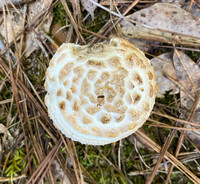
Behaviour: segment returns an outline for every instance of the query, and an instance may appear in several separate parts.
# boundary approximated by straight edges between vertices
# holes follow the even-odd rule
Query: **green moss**
[[[87,148],[87,152],[85,152],[85,146],[81,145],[78,142],[76,146],[80,162],[90,174],[97,183],[102,183],[111,184],[115,183],[124,184],[128,183],[127,179],[125,178],[125,174],[121,174],[123,173],[122,169],[121,171],[119,171],[114,168],[118,168],[118,159],[116,165],[114,161],[113,155],[113,153],[117,159],[119,147],[119,142],[117,142],[114,147],[110,144],[103,146],[96,147],[94,146],[88,146]],[[137,154],[134,148],[134,145],[127,140],[125,138],[123,141],[123,149],[122,147],[123,154],[121,154],[121,164],[124,163],[126,172],[127,174],[132,171],[142,170],[141,166],[141,162],[139,158],[136,159]],[[128,176],[129,179],[134,183],[144,183],[144,177],[142,176],[136,176],[132,177]],[[146,154],[145,150],[142,154]],[[106,161],[107,158],[110,162]],[[112,166],[113,163],[115,167]],[[148,157],[145,159],[149,159]],[[89,179],[88,182],[90,182]],[[140,151],[141,153],[141,148]],[[112,164],[109,163],[111,162]]]
[[[190,51],[185,51],[185,55],[186,53],[192,60],[196,62],[199,58],[200,56],[200,52]]]
[[[85,29],[92,31],[97,33],[109,19],[110,18],[110,14],[108,12],[101,9],[96,9],[94,13],[95,17],[94,21],[93,19],[92,21],[91,17],[88,18],[86,22],[85,22],[83,26],[84,26]]]
[[[7,82],[2,89],[0,95],[0,100],[4,100],[9,99],[12,97],[13,93],[11,87]]]
[[[22,174],[27,162],[25,158],[26,158],[25,148],[18,148],[14,153],[12,157],[9,159],[7,167],[5,171],[5,176],[7,177],[11,177],[11,183],[13,183],[13,177],[15,176],[19,176],[17,175]]]
[[[175,101],[175,96],[170,94],[170,91],[166,92],[166,93],[164,98],[158,98],[157,101],[158,102],[165,105],[169,105]]]
[[[93,178],[97,183],[104,183],[108,184],[115,183],[123,184],[124,183],[128,183],[124,180],[124,176],[122,176],[119,172],[115,170],[115,168],[111,165],[109,163],[105,158],[107,158],[113,165],[112,150],[112,146],[111,144],[103,146],[98,147],[92,146],[88,146],[87,148],[87,152],[85,152],[85,146],[81,145],[78,142],[76,146],[79,159],[80,163],[84,166]],[[99,153],[99,149],[100,150],[102,154]]]
[[[138,177],[133,177],[134,184],[135,183],[140,184],[144,184],[145,182],[144,183],[144,178],[140,176],[136,176]]]
[[[59,23],[62,25],[60,26],[64,26],[66,25],[66,21],[67,17],[66,12],[62,4],[63,3],[58,3],[53,10],[53,16],[54,14],[53,23],[51,24],[55,25],[53,24]]]
[[[0,80],[3,80],[4,79],[4,75],[0,72]]]

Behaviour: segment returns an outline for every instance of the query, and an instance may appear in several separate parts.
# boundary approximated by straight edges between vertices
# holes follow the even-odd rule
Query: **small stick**
[[[17,180],[28,177],[24,174],[21,174],[23,175],[13,177],[12,180],[11,177],[0,177],[0,182],[11,182],[11,180],[14,181]]]

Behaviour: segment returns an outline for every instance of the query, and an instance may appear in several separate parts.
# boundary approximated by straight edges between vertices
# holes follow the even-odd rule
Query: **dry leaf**
[[[24,28],[24,19],[22,15],[25,17],[26,11],[25,5],[23,8],[17,10],[11,9],[9,11],[11,16],[7,15],[6,21],[7,25],[8,41],[9,43],[13,41],[20,34]],[[28,16],[27,14],[28,19],[27,20],[30,27],[31,27],[33,23],[36,23],[39,18],[41,14],[47,10],[51,4],[52,0],[48,1],[44,0],[37,0],[37,1],[30,3],[28,9]],[[31,29],[29,33],[28,31],[25,36],[26,37],[25,48],[25,56],[28,57],[31,53],[37,49],[42,46],[42,45],[38,39],[38,37]],[[49,31],[52,21],[53,17],[53,13],[49,13],[45,18],[35,29],[35,31],[39,34],[42,39],[46,39],[45,38],[46,33],[49,33]],[[0,26],[1,34],[4,38],[6,38],[6,32],[4,20]],[[17,12],[19,10],[20,14]]]
[[[88,12],[91,16],[92,18],[93,21],[94,19],[94,12],[97,6],[89,1],[90,0],[81,0],[81,2],[83,6]],[[93,0],[94,2],[98,2],[98,0]]]
[[[192,59],[182,52],[178,51],[175,51],[174,54],[173,58],[174,66],[176,70],[176,75],[179,82],[195,99],[195,95],[193,94],[197,94],[197,90],[200,90],[200,69],[199,67]],[[189,109],[192,107],[193,103],[191,98],[190,98],[182,89],[180,93],[181,95],[181,106],[186,108]]]
[[[4,125],[0,123],[0,134],[5,134],[6,132],[7,131],[7,137],[6,141],[4,143],[5,146],[8,147],[9,147],[10,144],[14,142],[14,138],[12,136],[9,131],[8,132],[7,129]],[[1,144],[0,145],[0,152],[1,150]],[[1,139],[0,141],[1,142]]]
[[[127,20],[121,20],[121,26],[122,32],[125,36],[149,39],[170,43],[179,42],[177,43],[192,45],[196,44],[200,44],[200,39],[195,39],[191,37],[196,37],[200,38],[200,18],[193,15],[179,7],[166,3],[157,3],[157,4],[142,10],[136,12],[126,17]],[[133,23],[128,22],[129,19],[135,22]]]
[[[166,53],[161,55],[156,58],[151,59],[151,63],[154,68],[157,80],[158,85],[159,87],[159,91],[157,97],[163,98],[165,93],[168,91],[171,91],[170,94],[175,94],[179,93],[179,90],[175,84],[166,77],[166,73],[169,76],[174,77],[172,78],[176,79],[176,72],[173,65],[172,60],[172,53]]]
[[[0,29],[1,34],[5,39],[6,37],[6,31],[5,24],[6,21],[7,26],[7,30],[8,40],[9,43],[13,41],[14,39],[15,38],[22,32],[23,28],[24,18],[21,16],[20,15],[21,14],[23,15],[25,10],[24,6],[22,9],[18,9],[18,12],[19,10],[20,14],[17,12],[15,11],[17,10],[11,9],[9,10],[10,16],[8,13],[6,17],[5,23],[3,20],[2,24],[1,22]]]
[[[29,5],[28,18],[28,23],[31,24],[37,20],[38,20],[41,13],[47,11],[53,0],[45,1],[47,0],[39,0],[35,2],[34,2]],[[28,57],[31,53],[43,45],[41,43],[38,39],[38,36],[32,31],[26,34],[26,51],[25,56]],[[42,39],[46,39],[45,35],[48,33],[49,33],[50,28],[53,18],[53,14],[51,13],[49,13],[41,23],[35,29],[36,32],[38,32],[41,38]],[[42,47],[41,49],[43,49]]]
[[[200,132],[198,131],[186,131],[187,136],[193,141],[196,146],[200,148]],[[200,108],[198,108],[194,114],[192,119],[191,121],[196,123],[199,124],[200,124]],[[189,116],[189,113],[184,113],[186,114],[182,114],[183,118],[185,118]],[[188,125],[186,126],[189,128],[193,128],[192,126]]]
[[[57,184],[62,184],[60,183],[65,184],[71,184],[71,183],[69,179],[61,167],[58,161],[56,160],[54,160],[51,166],[53,175]]]
[[[183,34],[185,34],[196,37],[200,37],[200,19],[197,17],[191,14],[179,7],[166,3],[156,3],[156,4],[148,8],[138,11],[127,17],[139,23],[144,24],[152,28],[155,28]]]
[[[4,133],[3,134],[7,131],[7,128],[2,124],[0,124],[0,133]],[[7,132],[8,138],[9,136],[12,140],[13,138],[9,132]]]
[[[54,160],[51,166],[51,169],[56,182],[56,184],[71,184],[71,183],[68,176],[67,176],[61,166],[57,160]],[[68,166],[69,165],[73,166],[70,164],[72,163],[69,163],[71,160],[69,156],[68,158],[70,161],[68,161]],[[89,184],[86,182],[82,183],[85,184]]]
[[[4,4],[7,4],[9,7],[13,5],[12,4],[16,5],[17,6],[21,5],[19,4],[27,3],[32,1],[34,0],[11,0],[13,1],[9,0],[6,0],[6,3],[5,0],[4,0]],[[2,11],[3,10],[2,1],[0,1],[0,11]],[[10,3],[11,1],[12,3],[13,4]]]
[[[176,69],[177,77],[178,81],[187,89],[188,93],[192,95],[195,98],[200,91],[200,69],[198,65],[184,53],[179,51],[175,51],[173,56],[175,69]],[[191,110],[192,106],[194,105],[194,101],[188,95],[185,91],[181,90],[180,92],[181,102],[181,106],[186,109]],[[200,132],[196,131],[186,131],[187,136],[200,148]],[[195,123],[200,124],[200,103],[191,120],[191,121]],[[184,118],[188,118],[189,114],[188,112],[183,113],[182,111],[181,117]],[[187,126],[188,128],[192,128],[192,126],[188,125]]]

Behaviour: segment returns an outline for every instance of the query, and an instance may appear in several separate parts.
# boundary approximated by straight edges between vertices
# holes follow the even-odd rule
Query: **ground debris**
[[[20,35],[23,31],[25,28],[26,23],[31,28],[25,35],[25,56],[27,57],[34,51],[40,47],[41,47],[43,51],[45,50],[40,41],[38,37],[40,37],[40,39],[46,39],[46,34],[50,32],[49,31],[52,21],[53,17],[52,13],[47,14],[43,20],[41,20],[40,16],[46,11],[47,11],[52,1],[39,0],[28,4],[28,8],[26,4],[20,8],[16,9],[9,9],[9,14],[6,15],[6,20],[3,21],[0,26],[1,31],[0,32],[2,36],[6,39],[6,35],[8,35],[8,43],[10,43],[14,41],[14,40],[18,41],[20,37]],[[27,13],[27,22],[25,19]],[[7,27],[7,33],[6,31],[5,24]],[[34,33],[37,32],[38,34]]]
[[[198,65],[188,56],[182,52],[175,50],[173,57],[173,61],[175,69],[176,69],[176,75],[179,82],[183,87],[191,96],[191,97],[186,94],[186,91],[182,90],[180,91],[181,101],[181,106],[186,108],[189,109],[192,107],[193,100],[196,96],[200,89],[200,69]],[[190,99],[192,98],[193,96],[193,99]]]
[[[200,18],[193,16],[192,10],[194,6],[198,7],[197,0],[184,3],[187,7],[183,11],[183,3],[176,4],[177,0],[160,0],[158,4],[156,1],[104,0],[100,1],[94,0],[67,0],[54,1],[40,0],[7,0],[7,2],[19,2],[20,6],[15,9],[9,6],[10,18],[7,11],[5,22],[2,12],[0,16],[0,32],[2,36],[0,42],[2,57],[0,63],[0,98],[0,146],[0,181],[7,181],[12,182],[11,177],[7,174],[10,166],[17,162],[14,158],[22,151],[21,159],[14,171],[13,183],[23,183],[30,182],[63,184],[82,183],[145,183],[148,176],[153,176],[153,183],[200,183],[199,178],[199,152],[185,137],[181,145],[180,153],[176,155],[175,150],[183,133],[200,149],[200,135],[198,131],[188,131],[187,128],[193,129],[197,128],[193,123],[200,124],[200,107],[192,111],[200,90],[200,71],[197,65],[200,60],[199,50],[200,40]],[[124,37],[142,50],[151,61],[154,68],[160,90],[156,100],[156,104],[147,122],[136,132],[130,136],[111,145],[99,146],[83,145],[66,137],[57,131],[48,117],[43,101],[46,92],[43,85],[50,57],[63,42],[76,44],[95,43],[101,40],[109,40],[109,35]],[[22,127],[20,123],[13,93],[12,82],[16,85],[20,110],[25,132],[22,132]],[[10,58],[7,48],[8,44],[11,58],[14,62],[12,70],[14,78],[12,81],[10,70],[7,66]],[[158,163],[158,158],[166,144],[171,145],[165,151],[163,161]],[[172,173],[169,182],[166,179],[172,165],[177,167]],[[5,40],[5,24],[7,28],[9,45]],[[155,164],[159,165],[155,175],[152,175]],[[96,5],[90,3],[95,2],[100,5],[97,12]],[[98,99],[103,99],[104,95],[99,94]],[[197,47],[185,47],[184,44]],[[7,118],[9,110],[11,119]],[[170,143],[168,137],[174,138]],[[15,38],[19,49],[16,49]],[[4,90],[8,85],[10,90]],[[8,127],[3,125],[9,122]],[[18,54],[20,59],[15,59]],[[18,181],[14,180],[24,177]],[[28,143],[26,146],[25,137]],[[23,43],[19,41],[23,38]],[[184,53],[176,49],[181,49]],[[171,131],[176,132],[171,135]],[[13,97],[13,103],[10,102]],[[188,121],[192,126],[188,125]]]
[[[151,63],[154,68],[157,80],[158,85],[159,87],[159,91],[157,97],[163,98],[165,93],[168,91],[170,91],[170,94],[175,94],[179,93],[179,89],[172,81],[167,78],[167,76],[171,76],[172,78],[176,79],[176,74],[175,67],[174,69],[172,58],[173,60],[173,55],[170,51],[169,53],[165,53],[156,57],[152,59],[151,58]]]
[[[45,0],[40,0],[33,3],[31,3],[29,7],[28,16],[28,22],[30,25],[38,20],[39,20],[40,13],[43,12],[47,11],[50,6],[52,2],[52,0],[47,1]],[[25,55],[27,57],[34,51],[40,47],[44,50],[43,51],[45,50],[42,46],[41,42],[39,41],[38,37],[32,29],[31,31],[26,34],[26,42],[25,47],[27,50]],[[53,19],[53,15],[50,11],[50,13],[46,15],[44,19],[39,23],[35,29],[36,33],[37,31],[40,37],[41,37],[40,39],[44,40],[47,38],[46,35],[49,31]]]
[[[92,18],[93,21],[94,19],[94,12],[97,7],[96,5],[92,3],[88,0],[81,0],[81,2],[83,6],[88,12],[91,16]],[[94,0],[94,2],[98,2],[98,0]]]
[[[56,160],[54,160],[52,164],[51,169],[55,179],[56,183],[57,184],[71,184],[70,180],[69,179],[66,174],[65,174],[58,161]]]
[[[34,0],[11,0],[13,1],[9,0],[5,0],[7,1],[3,3],[6,4],[10,7],[11,6],[12,6],[13,3],[15,5],[18,6],[24,3],[28,3]],[[0,11],[4,10],[3,9],[3,5],[1,0],[0,2]],[[12,4],[11,3],[12,1]]]
[[[121,24],[122,33],[126,36],[134,38],[140,38],[170,43],[174,43],[190,45],[200,45],[200,18],[193,15],[179,7],[171,4],[165,3],[157,3],[150,7],[136,12],[126,17],[126,20],[122,20],[120,24]]]
[[[9,133],[11,132],[7,131],[7,129],[4,125],[0,123],[0,134],[7,134],[7,138],[4,143],[5,148],[6,147],[10,147],[8,146],[14,142],[14,137]],[[1,144],[0,146],[0,152],[1,150]]]
[[[184,89],[180,90],[181,104],[182,107],[190,111],[194,104],[197,97],[200,92],[200,69],[198,65],[191,59],[185,54],[182,52],[175,50],[173,58],[176,71],[177,78],[179,82],[183,88]],[[191,140],[200,148],[200,135],[199,131],[186,131],[186,133]],[[200,124],[200,104],[197,104],[196,110],[193,115],[191,119],[191,121],[195,123]],[[186,118],[190,116],[188,112],[182,112],[181,115],[182,118]],[[188,129],[193,127],[191,125],[187,125]]]

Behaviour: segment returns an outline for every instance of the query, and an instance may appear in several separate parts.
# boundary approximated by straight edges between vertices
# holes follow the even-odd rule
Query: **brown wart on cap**
[[[125,40],[120,38],[114,38],[107,44],[101,43],[91,46],[81,46],[69,43],[62,45],[53,57],[47,70],[46,83],[45,87],[48,93],[45,102],[48,108],[49,114],[57,128],[64,134],[74,140],[85,144],[98,145],[102,145],[117,141],[135,132],[147,120],[154,105],[157,89],[155,74],[150,62],[141,51]],[[51,76],[54,76],[53,81]]]

